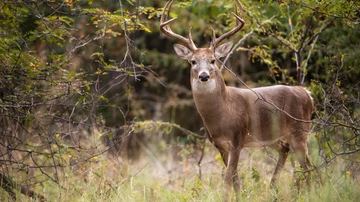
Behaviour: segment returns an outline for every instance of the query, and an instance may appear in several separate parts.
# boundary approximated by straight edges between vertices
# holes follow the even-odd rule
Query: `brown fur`
[[[175,43],[174,48],[179,57],[187,60],[191,65],[191,83],[194,100],[198,111],[203,121],[210,140],[220,153],[226,166],[224,195],[226,201],[232,184],[235,192],[240,193],[240,181],[238,175],[237,167],[241,149],[245,147],[270,147],[279,152],[279,158],[271,181],[272,185],[276,184],[280,172],[287,158],[290,148],[294,151],[301,166],[305,169],[309,169],[310,165],[307,154],[307,138],[310,128],[310,120],[314,108],[311,97],[305,88],[285,86],[280,85],[250,89],[243,89],[226,86],[220,70],[216,65],[215,61],[227,55],[234,43],[230,42],[217,46],[222,40],[234,34],[244,26],[244,21],[238,15],[234,14],[237,21],[236,26],[230,31],[217,38],[214,36],[210,48],[196,48],[189,31],[189,38],[183,37],[173,32],[169,25],[174,19],[167,20],[173,0],[169,0],[165,6],[160,22],[160,29],[165,35],[177,39],[188,47]],[[311,178],[306,178],[309,186]],[[240,7],[241,3],[237,2]]]
[[[271,185],[275,185],[287,157],[290,149],[294,151],[299,162],[302,168],[306,169],[310,169],[310,163],[307,156],[307,136],[310,130],[310,120],[314,109],[311,97],[304,87],[278,85],[274,86],[248,89],[244,89],[226,86],[219,68],[209,62],[208,58],[212,58],[214,53],[209,50],[203,49],[198,49],[186,59],[190,61],[196,61],[196,65],[192,65],[191,76],[193,91],[193,97],[198,111],[203,121],[210,140],[214,146],[218,149],[226,166],[226,171],[224,179],[226,187],[224,191],[226,195],[232,184],[236,192],[240,192],[240,181],[238,176],[237,165],[242,147],[262,147],[266,146],[274,149],[279,152],[279,158],[271,181]],[[195,87],[194,83],[199,82],[197,85],[209,85],[210,81],[215,81],[216,87],[213,91],[201,91],[201,88]],[[198,77],[201,72],[209,72],[209,81],[201,83]],[[306,180],[309,184],[310,177]]]

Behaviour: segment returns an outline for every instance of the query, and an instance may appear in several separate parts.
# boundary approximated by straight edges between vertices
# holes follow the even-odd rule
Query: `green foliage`
[[[260,178],[260,175],[258,170],[254,167],[252,167],[252,171],[251,176],[253,180],[254,178],[255,182],[259,182]]]
[[[122,195],[124,201],[133,200],[220,200],[222,192],[217,187],[222,183],[219,172],[210,174],[201,181],[197,178],[185,178],[191,173],[197,175],[200,163],[193,156],[201,151],[212,152],[208,147],[204,148],[201,133],[202,122],[195,109],[189,85],[189,65],[174,54],[173,45],[176,41],[166,38],[159,33],[159,21],[165,1],[77,1],[73,0],[57,1],[5,1],[0,2],[0,146],[1,165],[0,174],[24,185],[31,184],[40,194],[44,189],[47,196],[59,196],[63,201],[76,200],[112,199]],[[327,195],[316,196],[300,193],[296,199],[289,195],[278,197],[290,200],[304,200],[308,199],[332,201],[339,199],[350,200],[356,196],[360,142],[359,60],[359,4],[355,1],[246,1],[240,1],[244,10],[238,9],[238,15],[245,18],[246,25],[233,39],[239,45],[228,62],[233,71],[239,73],[244,82],[255,86],[278,83],[291,85],[297,83],[307,86],[312,93],[316,109],[310,151],[315,170],[320,170],[323,178],[327,179],[322,189]],[[209,45],[214,27],[218,36],[234,27],[234,1],[197,0],[193,1],[175,1],[170,16],[176,19],[171,25],[173,31],[186,37],[191,26],[194,40],[198,47]],[[159,182],[142,169],[137,170],[144,177],[139,179],[135,172],[129,178],[113,177],[107,171],[112,167],[111,174],[125,170],[122,161],[117,165],[110,163],[108,153],[124,160],[139,151],[146,153],[157,164],[169,165],[168,157],[181,159],[173,165],[180,165],[186,174],[167,182]],[[266,200],[277,194],[263,196],[267,174],[254,166],[241,171],[245,182],[242,194],[243,199]],[[214,154],[209,164],[223,165],[221,157]],[[227,76],[226,81],[235,85],[242,82]],[[338,172],[343,173],[343,177],[328,177]],[[165,171],[170,174],[175,173],[172,166]],[[282,187],[284,191],[290,185],[285,182]],[[165,153],[163,160],[156,156]],[[87,183],[78,183],[85,178]],[[248,58],[245,62],[237,58]],[[169,188],[167,183],[176,185]],[[122,156],[124,150],[129,153]],[[140,179],[149,179],[146,183]]]

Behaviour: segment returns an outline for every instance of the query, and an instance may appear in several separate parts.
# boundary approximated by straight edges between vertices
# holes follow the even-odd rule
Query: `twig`
[[[10,196],[15,200],[16,200],[16,195],[13,190],[13,189],[17,190],[22,194],[31,198],[32,197],[34,197],[41,201],[47,201],[45,197],[45,196],[42,195],[35,192],[26,186],[22,185],[20,185],[6,176],[1,172],[0,173],[0,178],[2,182],[3,183],[0,183],[2,188],[7,191]]]

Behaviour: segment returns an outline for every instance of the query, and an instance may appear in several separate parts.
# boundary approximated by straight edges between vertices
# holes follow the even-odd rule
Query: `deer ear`
[[[225,43],[215,48],[215,56],[218,60],[219,59],[226,56],[230,51],[233,45],[233,42],[231,41],[226,43]]]
[[[189,60],[190,56],[191,58],[192,52],[192,51],[185,46],[184,46],[180,44],[174,44],[174,49],[178,56],[183,59]]]

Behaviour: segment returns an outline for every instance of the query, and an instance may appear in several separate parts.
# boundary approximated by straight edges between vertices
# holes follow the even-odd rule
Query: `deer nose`
[[[199,79],[203,82],[205,82],[209,80],[210,76],[206,73],[202,73],[199,75]]]

